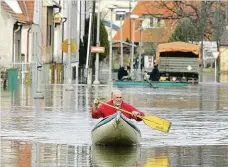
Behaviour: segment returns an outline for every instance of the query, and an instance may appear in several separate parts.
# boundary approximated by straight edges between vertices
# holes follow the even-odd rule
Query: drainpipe
[[[27,48],[26,61],[24,62],[28,63],[29,61],[29,52],[30,40],[29,40],[31,28],[32,28],[32,24],[30,24],[30,26],[28,30],[27,31]]]
[[[67,18],[65,17],[61,19],[62,23],[62,43],[64,40],[64,24],[67,20]],[[63,50],[62,52],[62,65],[63,63]],[[63,22],[63,20],[64,20],[64,21]]]
[[[13,27],[13,68],[15,64],[14,64],[16,61],[16,39],[15,41],[16,38],[15,37],[17,32],[21,30],[22,29],[22,25],[18,25],[18,23],[17,21],[14,25],[14,26],[17,25],[18,26],[16,30],[15,31]]]
[[[27,63],[29,58],[29,44],[30,46],[29,39],[29,34],[32,26],[31,22],[30,25],[30,26],[27,32],[27,52],[26,50],[27,54],[26,52],[25,62]],[[26,0],[23,0],[24,10],[25,8],[27,22],[30,22],[30,17],[28,11],[26,3]],[[27,67],[26,65],[26,69],[27,71]]]

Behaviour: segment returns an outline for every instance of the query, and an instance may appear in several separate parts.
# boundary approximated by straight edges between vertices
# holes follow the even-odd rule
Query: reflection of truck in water
[[[164,76],[169,76],[170,80],[187,81],[192,81],[194,78],[194,81],[198,82],[199,77],[200,65],[202,62],[202,58],[200,52],[200,46],[194,44],[182,42],[170,42],[172,43],[167,43],[159,44],[156,49],[156,63],[158,64],[161,77]]]

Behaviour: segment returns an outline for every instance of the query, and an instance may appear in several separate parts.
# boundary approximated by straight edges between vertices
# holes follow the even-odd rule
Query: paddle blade
[[[144,123],[154,129],[164,132],[168,132],[171,126],[171,122],[168,121],[155,116],[145,116],[141,119],[143,119]]]

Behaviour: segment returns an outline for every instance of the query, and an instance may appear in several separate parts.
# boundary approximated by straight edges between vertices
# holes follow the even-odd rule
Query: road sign
[[[91,46],[91,53],[104,53],[105,52],[105,48],[103,47]]]
[[[68,39],[67,39],[63,41],[62,45],[62,49],[64,53],[68,53]],[[73,40],[71,40],[71,53],[75,53],[77,50],[77,46],[75,41]]]
[[[213,55],[215,59],[217,59],[219,55],[219,52],[213,52]]]

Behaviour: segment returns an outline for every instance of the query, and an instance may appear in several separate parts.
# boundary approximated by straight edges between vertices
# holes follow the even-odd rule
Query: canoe
[[[165,88],[172,87],[183,87],[188,85],[190,83],[186,82],[178,82],[168,81],[152,82],[149,83],[148,81],[121,81],[117,80],[113,82],[113,86],[120,87],[155,87],[153,88],[161,87]]]
[[[96,124],[91,133],[92,140],[92,144],[96,145],[119,146],[127,146],[136,145],[140,143],[141,136],[141,132],[140,131],[131,120],[126,117],[119,111],[114,114],[101,120],[100,122]]]

